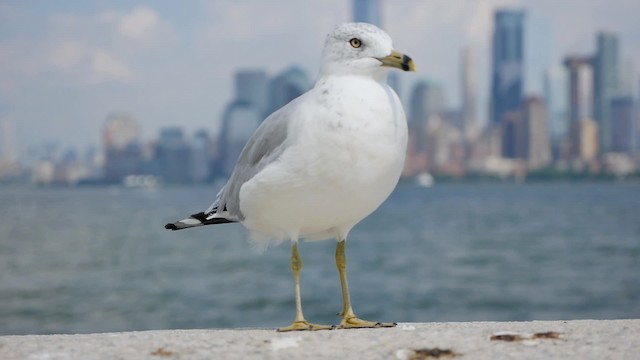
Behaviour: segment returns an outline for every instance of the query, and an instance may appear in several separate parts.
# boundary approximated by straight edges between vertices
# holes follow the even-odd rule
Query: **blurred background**
[[[178,4],[170,1],[0,1],[0,334],[76,333],[174,328],[273,327],[289,324],[295,313],[288,244],[256,250],[240,225],[225,225],[174,233],[163,230],[163,224],[207,207],[229,174],[244,144],[266,115],[308,90],[314,82],[325,35],[341,22],[362,21],[379,25],[392,36],[396,48],[414,58],[419,73],[391,73],[389,81],[404,103],[411,132],[403,178],[387,203],[353,230],[348,245],[350,287],[355,311],[363,318],[379,321],[439,321],[638,318],[640,314],[640,33],[640,3],[631,0],[501,1],[336,0],[330,1],[195,1]],[[340,286],[333,259],[334,241],[302,244],[305,266],[301,279],[304,313],[313,322],[337,323],[335,313],[341,309]]]

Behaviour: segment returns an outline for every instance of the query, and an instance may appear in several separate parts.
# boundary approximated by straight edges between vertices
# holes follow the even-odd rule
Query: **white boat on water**
[[[422,187],[428,188],[433,186],[435,182],[433,176],[430,174],[426,172],[421,172],[423,173],[418,174],[415,179],[417,184]]]

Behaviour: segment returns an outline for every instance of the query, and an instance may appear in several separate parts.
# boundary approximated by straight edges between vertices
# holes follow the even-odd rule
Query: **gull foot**
[[[356,317],[350,317],[348,318],[343,318],[340,324],[337,328],[340,329],[366,328],[376,328],[395,327],[398,323],[390,323],[374,322],[362,320]]]
[[[315,324],[310,323],[305,320],[301,321],[295,321],[290,325],[286,327],[277,328],[278,332],[301,331],[307,331],[328,330],[333,330],[336,326],[331,326]]]

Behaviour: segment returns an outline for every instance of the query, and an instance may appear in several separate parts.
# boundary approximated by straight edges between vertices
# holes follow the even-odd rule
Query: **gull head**
[[[391,38],[387,33],[375,26],[367,23],[347,23],[339,26],[327,36],[322,54],[321,74],[327,75],[354,74],[363,74],[367,75],[384,74],[391,68],[396,68],[406,71],[415,71],[415,65],[410,57],[393,49]]]

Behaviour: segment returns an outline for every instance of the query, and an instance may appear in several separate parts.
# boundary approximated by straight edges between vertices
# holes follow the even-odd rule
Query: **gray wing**
[[[266,166],[279,158],[287,146],[287,138],[289,125],[295,108],[295,103],[299,101],[299,97],[272,114],[264,120],[242,150],[234,169],[228,181],[219,193],[216,200],[205,213],[213,217],[219,216],[223,212],[227,212],[229,217],[242,221],[244,217],[240,209],[239,200],[239,194],[241,186],[258,173]]]

